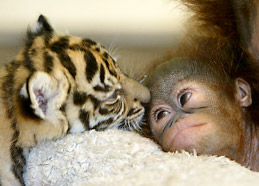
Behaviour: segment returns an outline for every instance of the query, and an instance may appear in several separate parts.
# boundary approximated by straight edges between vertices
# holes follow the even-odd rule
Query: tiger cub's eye
[[[117,95],[115,90],[112,95],[109,97],[107,98],[110,99],[116,99],[116,97]]]
[[[115,99],[119,96],[117,95],[123,95],[124,93],[123,89],[116,89],[113,93],[108,99]]]

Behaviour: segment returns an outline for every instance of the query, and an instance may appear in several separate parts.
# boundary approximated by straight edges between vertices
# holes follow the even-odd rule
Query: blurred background
[[[174,46],[181,38],[183,34],[184,21],[186,17],[183,12],[183,8],[177,3],[177,0],[72,0],[0,0],[0,65],[9,61],[17,54],[23,43],[28,25],[32,26],[40,14],[45,15],[50,21],[58,32],[65,34],[75,35],[90,38],[103,44],[112,54],[117,60],[123,71],[132,76],[137,74],[129,74],[135,71],[138,75],[147,70],[147,63],[159,58],[168,50]]]

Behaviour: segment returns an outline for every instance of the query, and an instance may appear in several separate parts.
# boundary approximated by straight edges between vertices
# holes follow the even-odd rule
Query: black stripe
[[[103,61],[104,61],[106,66],[112,76],[113,75],[115,77],[117,77],[117,75],[115,71],[111,69],[111,68],[108,61],[104,58],[103,57]]]
[[[89,81],[87,82],[91,82],[98,69],[98,65],[94,56],[90,51],[86,51],[84,55],[84,59],[85,59],[87,65],[86,66],[86,79]]]
[[[114,106],[115,107],[118,103],[120,100],[118,99],[113,103],[108,105],[110,106]],[[121,108],[116,108],[119,109]],[[121,102],[120,101],[120,103],[121,103]]]
[[[106,52],[103,53],[103,54],[106,59],[109,57],[109,54]]]
[[[123,103],[121,102],[119,102],[118,106],[117,106],[115,114],[118,115],[120,112],[122,108]],[[116,104],[118,102],[117,100]]]
[[[100,52],[100,48],[95,48],[95,51]]]
[[[89,98],[92,103],[94,107],[94,110],[98,109],[96,108],[99,107],[100,103],[100,101],[93,96],[91,95],[87,95],[87,93],[83,92],[75,91],[73,95],[73,100],[74,104],[79,106],[84,104]]]
[[[100,103],[100,101],[91,95],[89,95],[88,98],[90,99],[94,106],[94,110],[98,109],[96,108],[99,107]]]
[[[133,114],[134,114],[134,109],[132,107],[127,114],[127,116],[129,116]]]
[[[20,134],[18,129],[17,126],[17,122],[15,118],[13,116],[12,123],[11,127],[13,128],[14,132],[12,139],[12,144],[10,150],[11,157],[13,162],[12,167],[12,171],[14,174],[17,179],[18,177],[19,182],[23,185],[25,185],[23,179],[23,175],[25,168],[26,164],[26,160],[23,153],[23,149],[20,147],[16,145],[18,140],[19,134]]]
[[[23,150],[22,148],[17,146],[15,141],[12,145],[10,150],[11,152],[11,156],[14,163],[12,166],[12,171],[18,179],[21,184],[24,185],[25,185],[23,179],[23,175],[26,164],[26,160],[23,154]]]
[[[66,73],[64,72],[63,72],[66,78],[69,85],[67,92],[67,97],[68,97],[72,89],[71,86],[71,82],[70,82],[68,77]],[[67,99],[66,98],[66,100],[67,100]]]
[[[71,87],[71,83],[69,81],[69,87],[68,88],[67,95],[69,95],[72,89]]]
[[[106,115],[110,113],[111,112],[107,109],[105,108],[101,108],[100,107],[99,112],[101,115]]]
[[[103,58],[103,62],[104,61],[107,68],[108,69],[110,69],[110,65],[107,60]]]
[[[44,52],[44,68],[47,73],[50,73],[52,71],[53,65],[53,58],[48,52]]]
[[[11,63],[5,66],[6,70],[8,73],[4,78],[2,88],[4,95],[3,93],[3,98],[2,98],[6,107],[6,112],[8,117],[11,121],[12,122],[11,126],[14,131],[14,133],[12,139],[13,142],[11,146],[10,151],[11,157],[14,163],[12,166],[12,170],[16,177],[18,178],[22,185],[24,185],[22,176],[23,174],[25,163],[25,159],[23,155],[23,151],[20,147],[16,146],[17,141],[19,136],[19,131],[17,127],[17,122],[15,116],[15,112],[16,112],[13,100],[14,93],[17,91],[14,88],[14,79],[15,73],[20,64],[22,64],[17,61],[12,61]]]
[[[141,110],[143,109],[138,109],[136,110],[135,110],[134,114],[136,114],[143,111]]]
[[[16,119],[12,119],[15,121],[12,121],[12,125],[11,125],[14,130],[14,133],[12,139],[13,143],[16,143],[18,139],[20,133],[19,132],[17,128],[17,124]]]
[[[4,94],[3,95],[3,100],[7,110],[6,109],[8,118],[13,119],[15,111],[15,109],[13,101],[13,95],[15,91],[14,86],[14,80],[15,72],[19,66],[18,62],[14,61],[11,62],[11,63],[6,66],[5,65],[6,70],[8,73],[4,78],[4,80],[2,85],[2,89]]]
[[[66,104],[67,103],[63,103],[61,107],[60,106],[60,110],[61,110],[63,114],[65,114]]]
[[[85,130],[89,130],[89,113],[87,111],[81,110],[80,109],[79,117],[80,121],[84,124]]]
[[[14,109],[14,105],[12,98],[13,100],[13,95],[15,91],[14,86],[14,79],[15,73],[17,69],[20,65],[20,64],[22,64],[17,61],[12,61],[12,62],[5,66],[7,73],[8,73],[3,79],[2,89],[4,94],[3,95],[3,100],[5,105],[7,109],[7,115],[11,120],[13,117]]]
[[[24,52],[25,59],[24,60],[24,65],[30,72],[34,72],[36,70],[31,59],[29,53],[29,49],[31,48],[26,48]]]
[[[59,54],[60,52],[64,52],[69,46],[69,41],[68,37],[64,36],[65,37],[62,37],[57,41],[52,44],[51,43],[50,49],[55,52]]]
[[[36,136],[36,134],[34,134],[34,145],[36,146],[38,143]]]
[[[123,117],[126,111],[125,108],[125,104],[124,106],[123,102],[120,102],[119,106],[117,108],[115,113],[117,117],[118,116],[119,116],[119,113],[121,117],[122,115]],[[122,113],[120,114],[121,111],[122,109]]]
[[[34,72],[36,70],[34,66],[33,67],[33,63],[29,55],[29,52],[34,42],[34,36],[31,37],[29,36],[26,42],[25,48],[23,52],[24,57],[25,57],[24,61],[24,65],[30,72]]]
[[[110,74],[117,78],[118,75],[117,74],[114,70],[109,69]]]
[[[31,56],[33,56],[37,55],[37,50],[34,48],[33,47],[30,51]]]
[[[93,46],[91,45],[95,45],[98,44],[94,41],[89,39],[83,39],[82,41],[82,45],[88,47]]]
[[[112,117],[104,121],[99,122],[99,123],[92,128],[93,129],[95,129],[97,131],[105,130],[108,126],[109,125],[111,125],[114,121]]]
[[[24,157],[22,148],[16,145],[18,138],[20,134],[19,130],[17,126],[18,125],[16,119],[14,112],[15,114],[15,107],[13,103],[12,104],[13,100],[11,99],[10,98],[11,103],[9,103],[10,105],[8,113],[9,117],[10,118],[12,122],[11,126],[14,131],[14,133],[12,139],[12,144],[10,150],[11,157],[13,162],[12,167],[12,171],[16,177],[22,185],[25,185],[23,179],[23,175],[26,163],[25,157]],[[8,95],[12,98],[12,94]],[[14,79],[12,83],[14,84]]]
[[[100,74],[100,79],[103,84],[104,84],[105,76],[105,70],[102,64],[101,63]]]
[[[51,33],[46,33],[44,36],[44,42],[46,47],[48,47],[50,39],[52,38],[53,34]]]
[[[64,52],[59,54],[59,58],[61,62],[61,63],[69,72],[74,79],[75,79],[76,75],[76,68],[68,55],[69,54],[67,54]]]
[[[26,42],[25,47],[26,50],[30,49],[34,41],[34,39],[36,36],[30,31],[28,31],[27,34],[27,38]]]
[[[93,87],[93,88],[95,91],[108,92],[111,90],[111,87],[106,85],[103,86],[105,87],[102,87],[98,85],[96,86]]]
[[[85,52],[87,49],[82,46],[78,44],[72,44],[74,45],[70,45],[69,48],[71,50],[76,51],[80,51]]]
[[[75,91],[73,94],[73,103],[76,105],[82,105],[86,102],[87,98],[87,94],[84,92]]]
[[[61,63],[69,72],[74,79],[75,79],[76,75],[76,68],[70,58],[66,51],[69,47],[69,41],[68,37],[61,37],[61,38],[50,46],[50,49],[58,54],[59,59]]]

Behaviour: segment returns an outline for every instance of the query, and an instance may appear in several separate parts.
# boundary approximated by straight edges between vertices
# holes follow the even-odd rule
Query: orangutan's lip
[[[176,136],[182,132],[186,129],[190,128],[199,127],[205,125],[209,124],[208,123],[201,121],[194,120],[196,119],[192,117],[187,117],[177,122],[171,127],[169,128],[165,134],[164,133],[163,139],[168,139],[168,136],[166,135],[170,135],[170,140],[168,144],[165,144],[164,149],[167,151],[169,151],[174,143]],[[164,145],[163,143],[162,145]]]

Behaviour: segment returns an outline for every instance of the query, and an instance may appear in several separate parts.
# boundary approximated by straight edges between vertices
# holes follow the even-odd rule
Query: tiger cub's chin
[[[0,185],[24,185],[23,173],[26,162],[25,153],[27,149],[32,147],[45,140],[51,140],[64,136],[67,132],[76,133],[91,129],[102,130],[109,128],[119,128],[129,130],[138,129],[144,114],[144,108],[141,104],[148,102],[150,98],[149,90],[137,82],[123,74],[117,66],[115,60],[111,57],[103,46],[89,39],[64,35],[58,35],[50,25],[45,17],[41,15],[38,20],[35,27],[28,31],[26,43],[24,47],[14,60],[0,70],[0,173]]]

